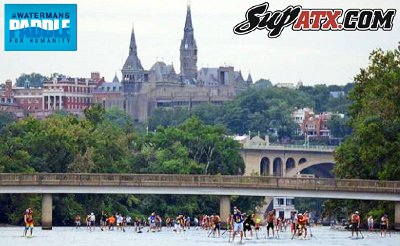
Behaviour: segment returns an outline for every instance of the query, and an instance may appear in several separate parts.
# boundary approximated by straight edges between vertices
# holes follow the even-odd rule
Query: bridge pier
[[[42,194],[42,230],[52,230],[52,195],[50,194]]]
[[[223,226],[226,226],[226,220],[230,213],[231,207],[230,200],[230,196],[220,196],[220,214],[221,221]]]
[[[395,228],[396,230],[400,230],[400,202],[395,202],[395,224],[394,222]]]

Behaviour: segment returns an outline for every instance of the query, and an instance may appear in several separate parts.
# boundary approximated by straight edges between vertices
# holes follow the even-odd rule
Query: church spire
[[[187,12],[186,17],[185,26],[184,30],[191,31],[189,30],[193,31],[192,21],[191,16],[190,4],[188,4],[187,8]]]
[[[134,27],[132,23],[132,27],[131,36],[129,50],[129,55],[137,55],[137,49],[135,36],[134,29]]]
[[[112,82],[115,83],[119,83],[119,80],[116,72]]]
[[[134,70],[143,70],[140,60],[138,57],[137,48],[134,30],[133,26],[132,25],[131,38],[130,37],[129,53],[128,58],[127,58],[122,70],[123,70],[123,73],[128,72]]]
[[[187,8],[183,39],[181,40],[180,53],[180,61],[181,75],[182,79],[189,82],[197,78],[197,48],[196,41],[194,37],[194,31],[192,22],[190,5],[188,5]]]
[[[129,49],[129,54],[123,66],[122,71],[122,81],[141,81],[145,80],[144,75],[144,70],[140,60],[138,56],[135,34],[133,26],[132,27],[130,42]]]
[[[249,83],[247,84],[252,84],[253,82],[252,76],[251,75],[249,71],[248,77],[246,81]]]

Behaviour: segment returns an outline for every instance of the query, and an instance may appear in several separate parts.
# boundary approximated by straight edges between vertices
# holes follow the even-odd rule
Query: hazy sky
[[[400,16],[395,17],[393,30],[389,32],[292,32],[288,27],[278,39],[268,39],[266,31],[256,31],[244,36],[235,35],[232,30],[235,25],[243,20],[246,10],[253,5],[263,3],[263,0],[191,0],[191,6],[195,37],[198,45],[198,67],[216,67],[222,65],[233,65],[237,70],[241,70],[245,76],[250,71],[254,80],[265,77],[273,82],[296,82],[302,80],[307,86],[320,83],[333,84],[344,84],[351,81],[360,68],[367,66],[369,53],[375,48],[395,49],[400,38]],[[78,52],[4,52],[4,3],[21,3],[20,0],[3,0],[0,6],[0,84],[9,78],[14,80],[22,73],[38,72],[47,75],[56,72],[79,77],[89,77],[91,71],[98,71],[110,81],[116,72],[120,75],[120,70],[128,53],[131,28],[134,23],[139,56],[145,69],[149,69],[155,61],[162,60],[168,63],[173,63],[177,72],[179,71],[179,48],[185,20],[187,0],[114,0],[110,1],[90,0],[30,0],[21,2],[28,3],[78,3]],[[395,8],[400,11],[400,0],[332,0],[328,1],[284,0],[269,0],[271,10],[283,9],[287,6],[300,4],[305,8]]]

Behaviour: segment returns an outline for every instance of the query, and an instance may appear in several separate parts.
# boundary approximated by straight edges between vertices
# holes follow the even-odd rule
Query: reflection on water
[[[22,237],[23,227],[0,227],[0,246],[22,246],[31,245],[51,246],[55,245],[60,246],[64,245],[85,246],[98,244],[110,246],[133,245],[159,246],[166,245],[176,246],[180,245],[191,246],[204,246],[214,244],[221,245],[233,245],[228,240],[228,232],[219,238],[208,237],[208,231],[191,229],[179,234],[164,228],[162,232],[156,233],[149,232],[135,233],[131,227],[125,233],[121,231],[101,231],[97,227],[95,231],[90,232],[83,228],[77,229],[70,227],[54,227],[52,231],[43,231],[39,228],[34,228],[34,237],[29,239]],[[251,245],[260,245],[264,244],[273,245],[316,245],[320,246],[333,245],[375,245],[396,246],[400,245],[400,234],[393,232],[385,238],[381,238],[379,233],[363,232],[364,238],[356,240],[349,238],[351,232],[330,230],[328,227],[312,228],[313,237],[305,240],[291,239],[290,231],[279,233],[279,238],[273,239],[265,239],[265,227],[258,235],[258,241],[256,238],[244,240],[244,244]],[[239,241],[237,237],[235,241]]]

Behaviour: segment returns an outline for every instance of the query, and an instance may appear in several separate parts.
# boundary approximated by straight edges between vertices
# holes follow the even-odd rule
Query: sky
[[[0,6],[0,84],[7,79],[15,80],[21,73],[37,72],[48,76],[52,73],[61,73],[73,77],[90,77],[91,72],[97,71],[110,82],[116,72],[120,79],[120,71],[127,56],[132,25],[134,25],[139,57],[145,69],[149,69],[157,60],[174,64],[175,70],[179,72],[179,49],[186,17],[187,0],[114,0],[110,1],[90,0],[25,0],[3,0]],[[265,30],[258,30],[246,35],[237,35],[233,33],[233,27],[244,19],[247,9],[254,5],[263,3],[263,0],[191,0],[191,7],[194,32],[198,48],[198,68],[231,65],[242,72],[245,78],[250,71],[254,81],[262,78],[269,79],[274,83],[295,83],[301,80],[305,85],[326,84],[345,84],[352,81],[361,68],[367,66],[370,52],[378,48],[388,50],[397,48],[400,37],[400,16],[395,17],[393,30],[388,32],[383,31],[369,32],[293,32],[287,27],[279,38],[269,39]],[[78,51],[70,52],[4,52],[4,3],[78,3]],[[384,9],[393,8],[400,10],[400,0],[269,0],[270,10],[281,10],[290,5],[301,5],[305,8],[340,8],[345,10],[352,8],[380,8]]]

